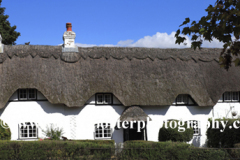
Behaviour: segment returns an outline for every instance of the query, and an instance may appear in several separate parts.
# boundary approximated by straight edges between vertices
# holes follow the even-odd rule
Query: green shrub
[[[3,141],[0,145],[0,159],[35,159],[36,157],[39,159],[90,159],[88,158],[97,159],[106,159],[111,157],[114,153],[112,147],[112,145],[106,144],[101,144],[89,142],[73,141]]]
[[[51,124],[49,128],[47,125],[46,129],[47,128],[46,130],[42,130],[42,131],[45,135],[46,136],[51,138],[51,140],[60,140],[60,139],[63,134],[63,130],[61,127],[61,129],[58,127],[55,128],[53,124]]]
[[[191,148],[191,151],[189,156],[189,160],[223,160],[230,159],[230,157],[227,151],[223,149],[217,149],[201,148],[197,148],[193,147],[195,148]]]
[[[219,148],[217,147],[229,148],[234,147],[234,144],[239,143],[240,143],[240,129],[234,129],[232,126],[235,121],[240,121],[240,119],[215,119],[215,128],[216,128],[218,122],[219,124],[219,129],[213,129],[212,122],[214,120],[210,119],[209,118],[210,126],[207,131],[207,145],[208,147],[212,147]],[[225,125],[227,121],[227,124],[224,131],[222,132],[219,131],[224,129],[221,122],[219,121],[223,121]],[[235,123],[239,128],[240,126],[240,124]],[[232,127],[230,130],[229,126],[231,126]]]
[[[161,141],[168,141],[170,140],[175,142],[178,141],[182,142],[186,142],[190,141],[193,137],[193,129],[191,128],[187,128],[187,123],[183,123],[185,124],[183,126],[179,121],[175,120],[172,121],[175,121],[177,124],[176,128],[172,129],[169,125],[171,121],[165,122],[167,127],[168,128],[165,128],[165,124],[164,123],[161,129],[160,127],[158,140]],[[179,132],[179,127],[182,127],[186,130],[183,132]]]
[[[235,147],[230,150],[229,149],[229,154],[233,157],[231,158],[240,159],[240,143],[238,143],[233,146]]]
[[[7,123],[3,124],[3,122],[4,121],[0,120],[0,125],[1,123],[0,128],[0,140],[10,140],[11,138],[11,132],[7,124],[5,124]],[[3,127],[4,126],[4,129]],[[6,128],[8,129],[5,129]]]
[[[96,144],[101,145],[103,144],[104,145],[108,145],[112,147],[116,146],[115,145],[115,141],[113,140],[70,140],[76,142],[92,143]]]
[[[124,148],[120,156],[123,159],[148,159],[155,160],[159,159],[163,160],[174,159],[188,159],[188,157],[190,153],[189,149],[190,145],[186,143],[178,142],[158,142],[140,141],[126,141],[124,144]]]
[[[122,152],[119,154],[119,158],[122,159],[134,159],[136,160],[141,159],[162,160],[169,160],[169,159],[173,160],[177,159],[192,160],[224,160],[230,157],[226,150],[220,149],[216,149],[200,148],[194,147],[189,144],[182,142],[160,142],[138,141],[126,141],[124,144],[124,148]]]

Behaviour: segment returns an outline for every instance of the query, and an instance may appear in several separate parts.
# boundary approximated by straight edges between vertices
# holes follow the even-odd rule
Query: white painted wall
[[[42,129],[46,129],[46,125],[50,125],[52,123],[59,127],[64,129],[64,136],[70,139],[94,139],[94,124],[102,122],[111,123],[111,127],[113,131],[112,139],[117,143],[123,142],[123,130],[114,130],[117,121],[120,117],[125,107],[118,101],[116,97],[113,97],[113,105],[95,105],[95,94],[87,101],[85,106],[81,108],[70,108],[62,104],[50,104],[43,95],[39,91],[37,94],[39,101],[17,101],[17,92],[15,92],[8,103],[5,108],[0,110],[0,118],[9,125],[12,133],[11,140],[18,140],[18,124],[22,122],[37,122]],[[188,120],[196,120],[201,121],[201,135],[197,136],[194,136],[193,140],[189,142],[194,144],[196,146],[204,146],[206,141],[207,119],[213,117],[217,118],[226,117],[231,105],[240,113],[240,103],[223,103],[219,102],[213,107],[185,106],[141,106],[144,111],[152,120],[147,125],[147,136],[149,141],[158,141],[158,136],[159,130],[162,126],[164,120],[175,119],[187,121]],[[39,137],[44,138],[40,128],[39,130]],[[230,116],[232,114],[228,114],[228,118]]]
[[[64,136],[70,139],[94,139],[94,124],[102,122],[106,122],[110,123],[113,130],[113,134],[112,137],[115,141],[117,143],[123,142],[123,130],[114,130],[117,121],[123,111],[125,107],[119,104],[121,103],[114,97],[113,99],[114,105],[95,105],[95,95],[88,100],[87,105],[81,108],[78,107],[74,108],[70,108],[64,105],[58,104],[52,104],[47,101],[17,101],[17,92],[12,95],[11,100],[4,109],[0,110],[0,118],[9,125],[12,133],[11,140],[19,140],[18,133],[18,124],[22,122],[36,122],[42,129],[46,129],[46,126],[52,124],[59,127],[64,129]],[[43,100],[45,98],[39,91],[37,94],[39,99]],[[44,139],[41,129],[39,129],[39,137]]]
[[[238,102],[224,102],[218,101],[220,102],[216,104],[213,108],[213,112],[214,118],[224,118],[222,117],[228,118],[236,118],[240,116],[240,103]],[[234,117],[232,115],[232,111],[237,111],[237,115]]]
[[[161,106],[163,107],[155,106],[149,106],[147,107],[142,107],[145,113],[148,114],[151,119],[152,119],[147,126],[147,130],[148,140],[151,141],[158,141],[158,136],[159,130],[162,126],[164,121],[172,119],[182,120],[185,121],[192,120],[196,120],[201,121],[201,135],[197,136],[194,136],[192,141],[188,143],[193,143],[194,145],[199,147],[205,145],[206,137],[205,133],[206,133],[207,126],[207,122],[208,118],[212,117],[212,107],[208,107],[190,106]]]

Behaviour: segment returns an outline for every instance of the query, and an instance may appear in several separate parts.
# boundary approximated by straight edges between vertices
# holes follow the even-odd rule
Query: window
[[[195,103],[189,95],[185,94],[180,94],[182,95],[178,95],[177,98],[176,98],[174,103],[172,104],[177,105],[192,105],[190,104],[194,105]]]
[[[193,133],[194,131],[193,135],[200,135],[201,131],[200,133],[200,121],[192,120],[190,121],[190,125],[193,129]]]
[[[37,138],[37,128],[35,123],[26,122],[24,123],[20,123],[19,126],[19,137],[20,139],[31,138]]]
[[[37,93],[36,89],[19,89],[18,92],[18,99],[21,100],[36,100],[37,98]]]
[[[224,102],[239,102],[239,92],[226,92],[223,94],[223,98],[222,98]]]
[[[96,94],[96,104],[112,104],[112,94],[108,94],[110,93],[106,94]]]
[[[94,132],[95,136],[95,139],[110,138],[111,138],[112,134],[112,130],[110,126],[110,123],[97,123],[99,124],[95,124],[95,134]]]

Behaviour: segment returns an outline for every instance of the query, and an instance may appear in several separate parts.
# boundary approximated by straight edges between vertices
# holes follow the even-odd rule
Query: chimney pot
[[[72,31],[72,24],[70,23],[66,23],[67,32],[68,31]]]

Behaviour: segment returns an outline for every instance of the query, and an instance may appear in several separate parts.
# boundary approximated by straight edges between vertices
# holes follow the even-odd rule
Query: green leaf
[[[198,36],[194,34],[191,39],[191,40],[195,41],[193,40],[197,40]]]
[[[206,31],[204,30],[206,29],[202,28],[199,30],[200,34],[202,34]]]
[[[190,19],[189,18],[185,18],[185,21],[178,27],[180,27],[190,22]]]
[[[189,27],[184,27],[186,28],[183,28],[182,34],[186,35],[189,34],[190,36],[190,31]]]
[[[190,24],[192,25],[196,24],[196,21],[194,21]]]

